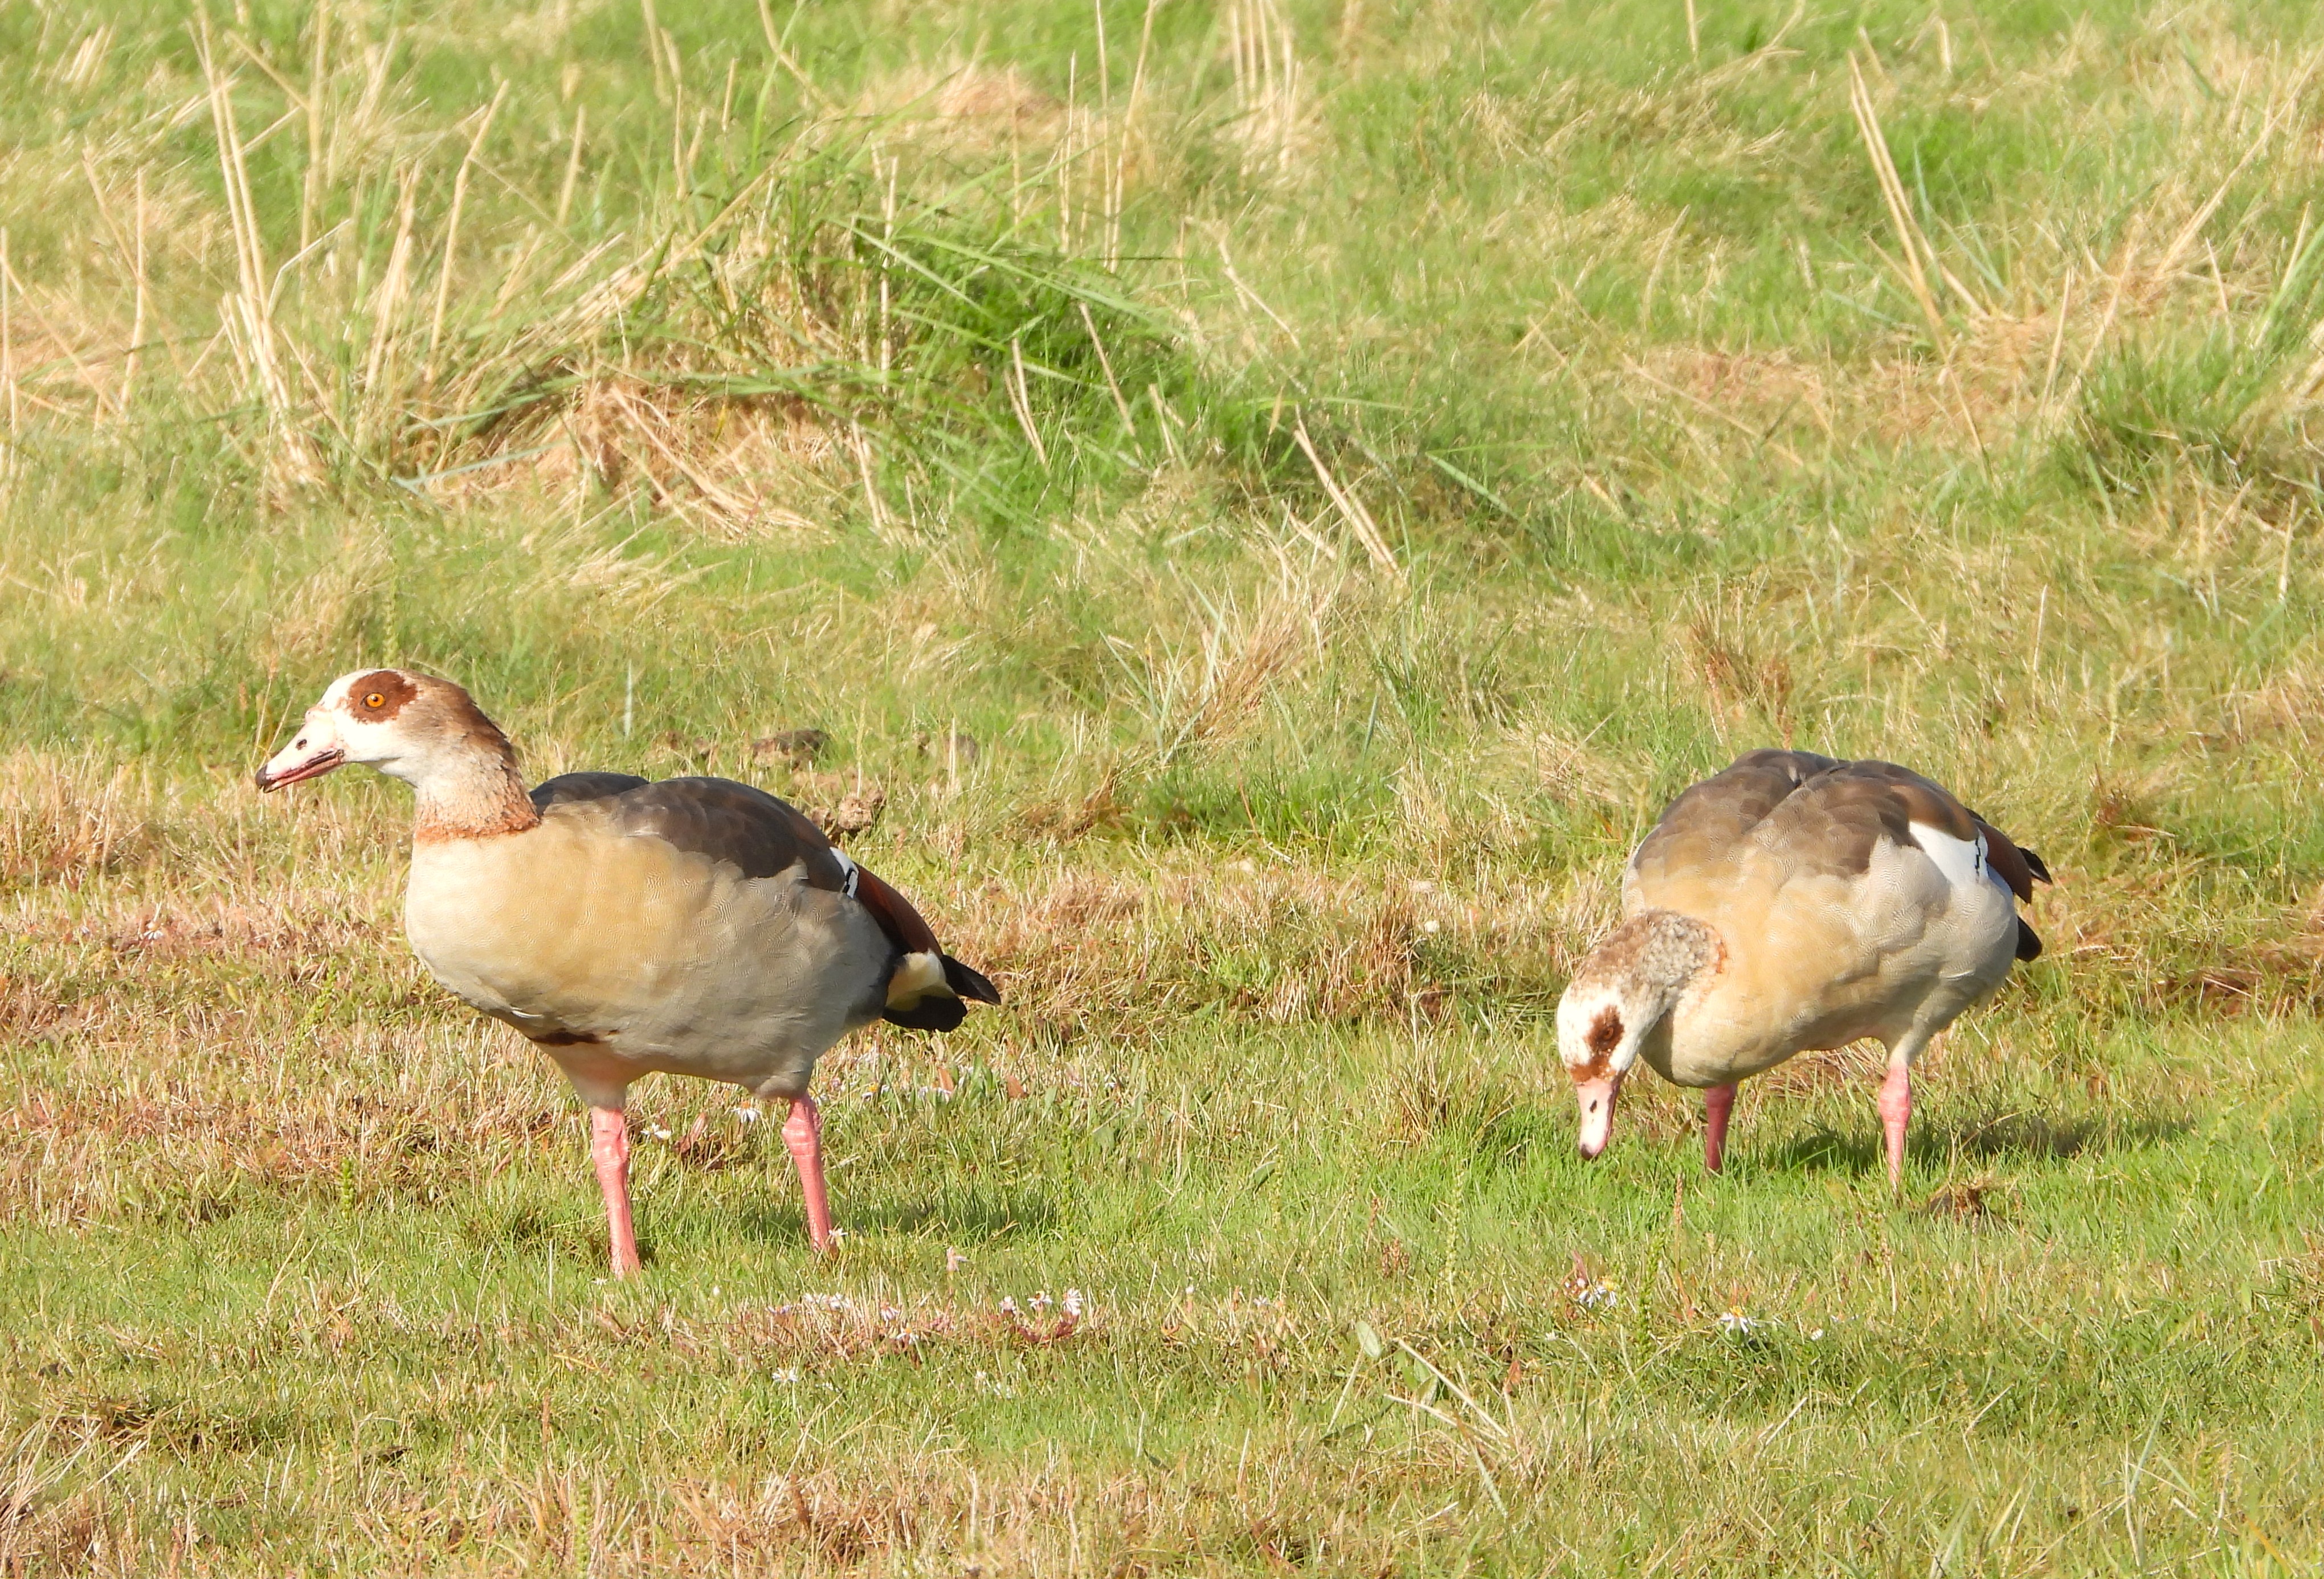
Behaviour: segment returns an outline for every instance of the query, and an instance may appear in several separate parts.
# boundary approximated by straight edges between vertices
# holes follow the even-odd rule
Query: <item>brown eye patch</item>
[[[1591,1053],[1602,1058],[1611,1053],[1619,1043],[1624,1027],[1619,1012],[1609,1007],[1600,1011],[1587,1034],[1586,1042]]]
[[[344,705],[354,716],[374,721],[392,718],[418,694],[418,688],[409,678],[395,670],[379,670],[360,677],[349,686]]]

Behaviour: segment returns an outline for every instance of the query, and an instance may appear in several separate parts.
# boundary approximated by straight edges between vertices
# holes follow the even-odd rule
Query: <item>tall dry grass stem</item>
[[[483,112],[455,177],[452,200],[447,223],[438,284],[429,337],[427,377],[432,381],[452,289],[461,222],[471,176],[493,121],[508,94],[510,85],[504,78]]]
[[[1377,567],[1397,580],[1403,580],[1403,568],[1363,502],[1336,478],[1315,447],[1302,414],[1296,416],[1292,434],[1318,480],[1349,529]]]

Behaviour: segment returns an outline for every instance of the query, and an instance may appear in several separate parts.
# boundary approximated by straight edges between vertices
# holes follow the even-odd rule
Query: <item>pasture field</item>
[[[2324,1564],[2324,20],[2299,4],[1517,0],[29,0],[0,10],[0,1574],[2296,1574]],[[812,807],[880,809],[851,840],[1009,1000],[942,1040],[883,1028],[835,1051],[821,1074],[841,1251],[812,1258],[776,1129],[718,1088],[648,1081],[634,1094],[644,1277],[612,1286],[577,1107],[546,1062],[429,982],[399,930],[407,792],[355,772],[262,800],[248,775],[332,675],[391,661],[464,680],[543,776],[575,766],[742,776]],[[1672,793],[1753,744],[1779,743],[1918,765],[2050,862],[2032,918],[2049,949],[1926,1060],[1904,1190],[1886,1189],[1864,1052],[1808,1057],[1745,1088],[1725,1177],[1700,1172],[1700,1103],[1641,1077],[1605,1160],[1582,1164],[1550,1017],[1568,970],[1615,910],[1619,862]]]

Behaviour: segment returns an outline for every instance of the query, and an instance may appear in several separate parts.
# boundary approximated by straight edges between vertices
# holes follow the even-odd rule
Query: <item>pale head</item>
[[[257,772],[257,786],[264,791],[320,776],[347,763],[367,765],[417,786],[443,771],[458,769],[484,757],[501,762],[509,750],[505,737],[476,707],[464,688],[449,681],[399,669],[377,669],[351,672],[334,680],[304,718],[296,737]]]
[[[1696,972],[1717,962],[1722,949],[1716,932],[1704,924],[1670,910],[1654,909],[1623,922],[1583,960],[1561,999],[1556,1015],[1560,1058],[1574,1085],[1581,1113],[1579,1148],[1584,1157],[1595,1159],[1609,1143],[1619,1089],[1646,1039],[1655,1031]]]
[[[519,831],[538,820],[515,769],[514,753],[504,734],[478,709],[465,689],[447,680],[401,669],[374,669],[351,672],[332,682],[304,719],[293,740],[257,771],[256,785],[264,791],[321,776],[346,763],[364,764],[409,783],[419,792],[415,836],[423,840]]]

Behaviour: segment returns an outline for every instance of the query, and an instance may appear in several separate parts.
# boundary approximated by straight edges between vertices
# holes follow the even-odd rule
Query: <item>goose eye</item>
[[[367,708],[377,709],[384,706],[385,699],[383,694],[375,691],[366,695],[364,698],[364,704]]]

